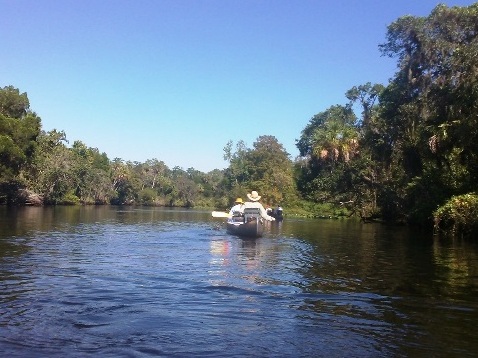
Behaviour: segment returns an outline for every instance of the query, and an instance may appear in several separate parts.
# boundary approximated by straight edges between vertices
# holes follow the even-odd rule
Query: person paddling
[[[238,197],[235,201],[235,205],[230,209],[229,215],[232,216],[239,216],[243,213],[244,203],[242,199],[243,198]]]
[[[261,203],[258,201],[262,198],[259,196],[257,191],[251,191],[253,192],[247,194],[249,201],[245,202],[244,205],[244,209],[249,208],[258,208],[260,211],[261,217],[266,220],[270,221],[274,221],[276,219],[273,217],[268,215],[265,209]]]

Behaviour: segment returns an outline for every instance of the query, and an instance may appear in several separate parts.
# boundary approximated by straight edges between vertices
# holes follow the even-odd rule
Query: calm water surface
[[[478,247],[465,242],[440,241],[406,229],[334,220],[304,220],[288,218],[282,223],[272,223],[262,239],[243,239],[227,235],[221,219],[212,218],[209,211],[101,207],[11,208],[0,207],[0,355],[12,357],[152,357],[418,357],[474,357],[478,355]]]

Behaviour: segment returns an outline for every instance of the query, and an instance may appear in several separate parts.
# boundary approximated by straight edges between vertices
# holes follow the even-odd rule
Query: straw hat
[[[239,203],[242,204],[243,202],[242,198],[237,198],[235,201],[235,203]]]
[[[247,197],[250,199],[248,200],[255,201],[259,201],[261,198],[262,197],[258,195],[257,191],[253,191],[249,194],[248,192]]]

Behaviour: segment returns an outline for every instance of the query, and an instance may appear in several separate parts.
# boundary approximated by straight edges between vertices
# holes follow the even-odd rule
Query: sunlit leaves
[[[467,193],[467,194],[451,197],[445,204],[441,206],[433,213],[434,217],[434,226],[436,231],[443,231],[452,235],[475,235],[478,231],[478,195],[475,193]]]
[[[329,161],[333,163],[340,161],[348,162],[357,152],[358,146],[359,133],[356,124],[356,118],[350,107],[338,106],[333,106],[326,111],[318,114],[312,118],[307,126],[302,132],[301,138],[298,142],[298,147],[301,152],[301,155],[305,156],[309,155],[321,161]]]
[[[232,196],[244,197],[247,192],[253,190],[260,192],[263,197],[264,202],[268,202],[272,205],[288,200],[293,200],[296,195],[292,167],[292,162],[283,146],[274,136],[266,135],[258,137],[253,144],[253,148],[247,148],[242,140],[236,144],[236,150],[232,152],[233,143],[229,141],[224,150],[228,154],[224,157],[230,161],[229,167],[226,171],[225,176],[229,183]]]
[[[18,176],[23,166],[27,164],[33,155],[36,145],[36,139],[40,131],[40,118],[34,113],[30,111],[28,99],[26,93],[20,94],[19,90],[11,86],[0,89],[0,184],[4,187],[8,187],[19,180]],[[6,197],[7,202],[11,200],[11,193],[2,193],[0,187],[0,197]]]

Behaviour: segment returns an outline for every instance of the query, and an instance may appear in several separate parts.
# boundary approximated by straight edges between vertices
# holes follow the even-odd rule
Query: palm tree
[[[333,164],[340,160],[347,162],[357,153],[358,147],[358,131],[353,123],[350,123],[350,120],[344,120],[344,117],[340,116],[329,116],[325,122],[314,130],[312,137],[312,154],[323,161],[328,161]]]

